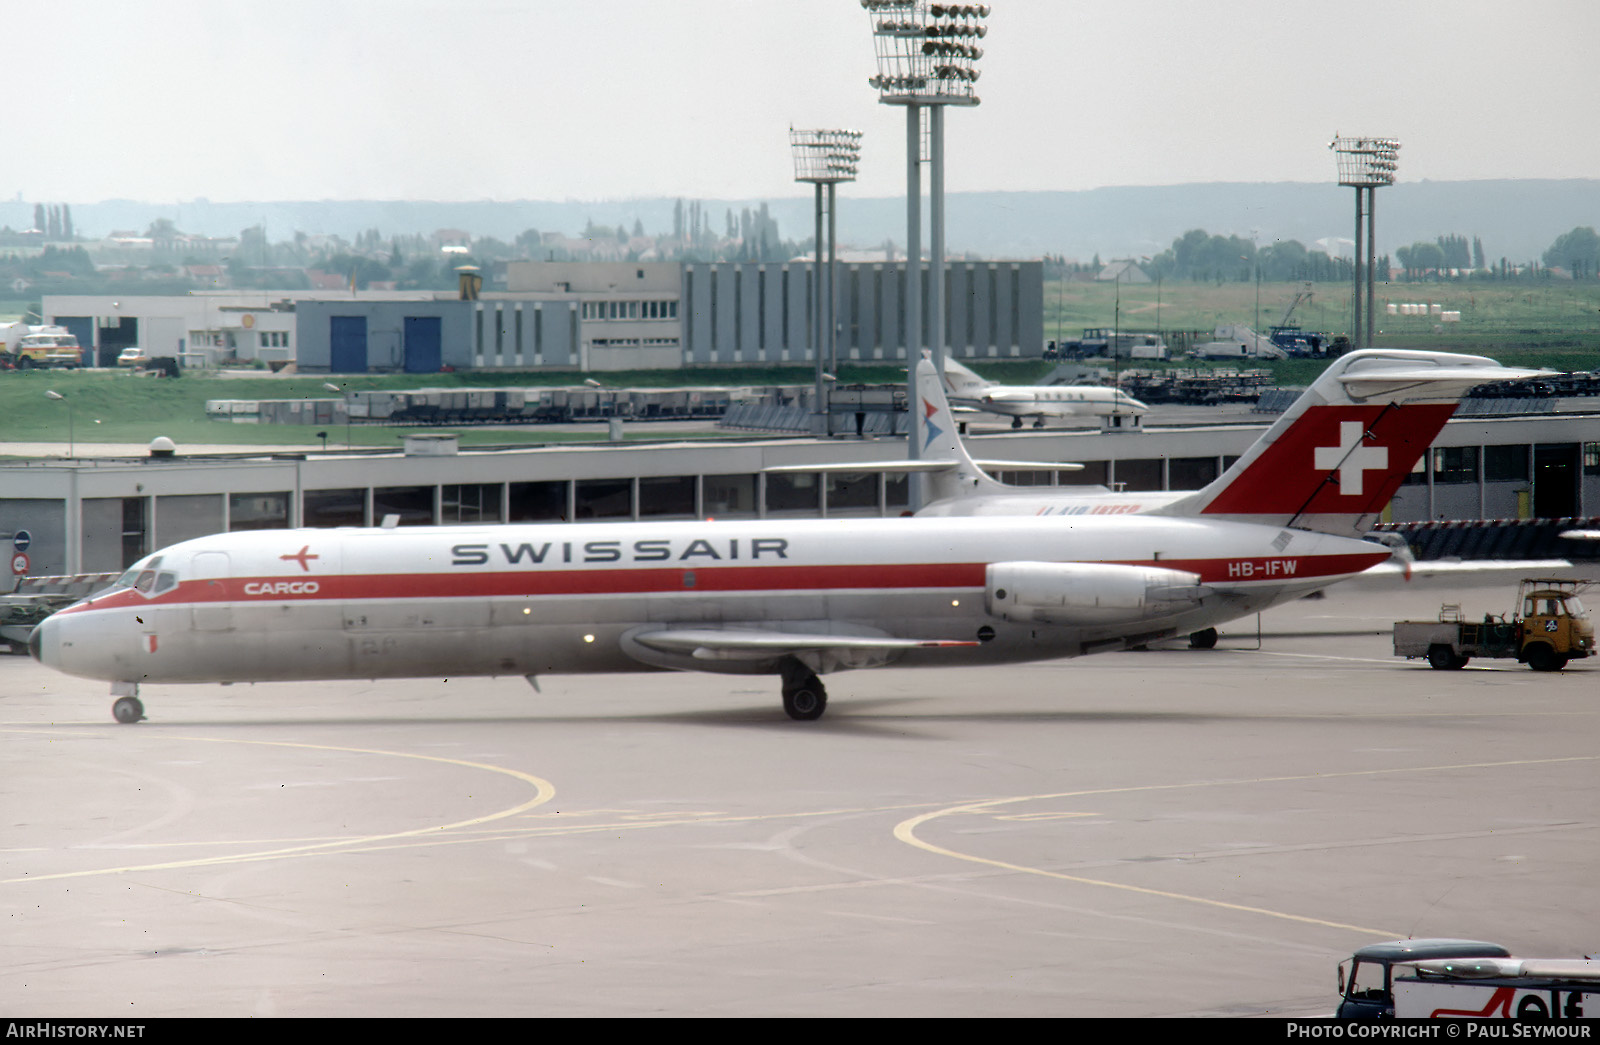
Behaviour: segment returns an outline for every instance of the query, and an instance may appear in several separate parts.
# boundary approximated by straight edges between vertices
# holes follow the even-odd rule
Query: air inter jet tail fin
[[[925,352],[917,363],[917,402],[911,407],[921,413],[921,442],[917,456],[922,462],[944,461],[946,468],[928,474],[926,492],[927,500],[934,501],[980,492],[1001,492],[1011,489],[989,476],[969,455],[959,436],[958,425],[950,406],[941,377],[932,361]],[[946,381],[963,375],[981,387],[987,384],[957,362],[946,359],[944,377]],[[911,438],[917,438],[915,426]]]
[[[1460,397],[1477,384],[1541,376],[1548,371],[1508,368],[1487,357],[1437,352],[1373,349],[1348,354],[1335,361],[1243,456],[1208,486],[1151,514],[1220,517],[1359,537],[1392,497],[1455,410]]]
[[[917,401],[912,408],[921,411],[923,429],[918,462],[929,473],[926,501],[930,503],[977,493],[1016,494],[1020,490],[993,478],[985,469],[1073,471],[1083,470],[1082,463],[976,459],[971,457],[960,438],[956,420],[935,366],[925,351],[917,366]],[[946,359],[946,374],[961,364]]]
[[[860,473],[875,472],[924,474],[927,484],[925,501],[929,503],[975,493],[1015,494],[1026,490],[1002,483],[991,477],[985,469],[1072,471],[1082,470],[1083,465],[1077,463],[1012,460],[974,460],[960,440],[956,420],[936,369],[925,353],[917,368],[917,396],[912,408],[919,411],[922,419],[922,434],[917,459],[904,458],[891,461],[845,461],[836,463],[771,466],[762,470],[767,474],[834,472]]]

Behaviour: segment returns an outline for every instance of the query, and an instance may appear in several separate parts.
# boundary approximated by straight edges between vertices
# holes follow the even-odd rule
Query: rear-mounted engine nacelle
[[[1201,585],[1198,574],[1164,568],[1103,564],[1032,562],[1007,562],[988,565],[986,575],[986,606],[990,614],[1008,621],[1091,625],[1141,621],[1177,613],[1198,605],[1211,590]]]

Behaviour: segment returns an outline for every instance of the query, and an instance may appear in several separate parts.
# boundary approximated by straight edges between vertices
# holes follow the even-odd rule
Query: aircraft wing
[[[767,466],[762,469],[762,473],[771,474],[825,473],[898,472],[935,472],[953,467],[955,462],[939,459],[929,459],[911,460],[901,458],[887,461],[835,463],[822,463],[782,466]]]
[[[933,639],[905,639],[883,636],[815,633],[796,631],[698,628],[668,628],[636,634],[633,639],[641,645],[666,653],[687,653],[698,660],[765,659],[786,654],[821,653],[835,652],[847,654],[893,652],[923,648],[966,647],[979,645],[978,641]]]
[[[987,471],[1003,470],[1010,471],[1041,471],[1045,470],[1069,472],[1081,471],[1085,468],[1084,464],[1073,462],[1053,462],[980,459],[974,462]]]
[[[813,464],[764,467],[762,472],[769,474],[884,472],[888,473],[907,472],[927,473],[954,469],[960,462],[939,458],[911,460],[901,458],[889,461]],[[1082,463],[985,459],[973,461],[984,470],[1076,472],[1086,468]]]

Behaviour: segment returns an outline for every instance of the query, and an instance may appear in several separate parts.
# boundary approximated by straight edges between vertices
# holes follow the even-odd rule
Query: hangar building
[[[137,344],[152,356],[176,356],[187,366],[214,366],[226,360],[293,362],[303,372],[348,373],[554,368],[599,371],[811,362],[815,265],[798,263],[616,263],[514,262],[507,265],[507,289],[464,301],[459,294],[427,292],[210,292],[179,297],[45,296],[42,307],[46,320],[70,329],[102,365],[113,365],[120,349]],[[1038,261],[949,262],[946,277],[946,329],[952,354],[969,359],[1036,358],[1043,346],[1043,269]],[[837,359],[850,362],[905,359],[905,263],[857,262],[839,264]]]

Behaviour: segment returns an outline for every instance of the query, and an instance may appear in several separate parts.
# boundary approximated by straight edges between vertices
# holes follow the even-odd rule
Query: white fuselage
[[[1386,558],[1387,551],[1346,538],[1244,523],[1146,516],[1040,518],[649,522],[236,532],[186,541],[143,560],[118,586],[67,608],[38,626],[31,645],[41,662],[72,674],[118,682],[208,682],[609,672],[678,667],[717,671],[763,671],[763,664],[667,659],[635,641],[656,629],[765,629],[791,634],[812,631],[969,642],[956,648],[911,649],[833,668],[887,663],[958,665],[1070,656],[1212,627],[1354,574]],[[1114,609],[1068,624],[1023,620],[996,610],[996,563],[1095,563],[1158,567],[1197,574],[1205,597],[1172,612],[1133,614]]]
[[[930,502],[915,513],[919,517],[989,516],[994,517],[1037,516],[1117,516],[1142,514],[1167,506],[1188,495],[1188,491],[1160,491],[1114,492],[1101,487],[1018,487],[1001,491],[984,491],[959,495]]]
[[[948,395],[954,406],[1012,417],[1093,417],[1120,414],[1133,416],[1148,413],[1149,407],[1118,389],[1092,386],[989,386],[959,388]]]

